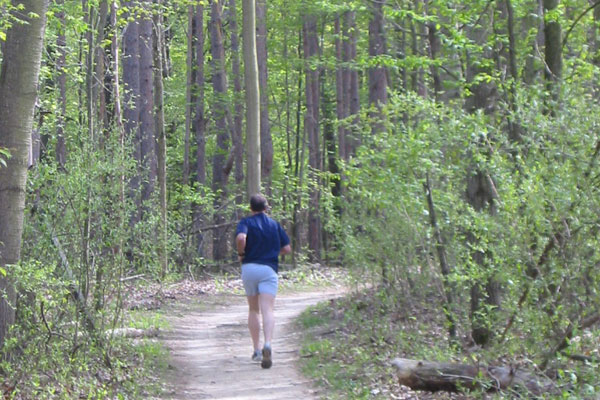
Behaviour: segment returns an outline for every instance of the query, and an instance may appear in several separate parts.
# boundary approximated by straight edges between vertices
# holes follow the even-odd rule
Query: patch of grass
[[[331,321],[331,317],[329,314],[327,306],[327,302],[324,302],[312,307],[310,307],[301,314],[298,320],[300,324],[304,329],[308,329],[327,324]]]
[[[130,385],[129,390],[131,393],[139,395],[132,398],[149,398],[152,396],[158,396],[165,392],[165,385],[160,377],[165,376],[169,370],[169,353],[162,343],[152,340],[143,340],[135,346],[134,350],[137,355],[140,367],[138,373],[140,375],[137,380]]]
[[[171,326],[168,320],[164,316],[161,312],[141,310],[132,310],[127,313],[128,325],[133,328],[142,329],[150,329],[155,328],[161,330],[169,330]]]

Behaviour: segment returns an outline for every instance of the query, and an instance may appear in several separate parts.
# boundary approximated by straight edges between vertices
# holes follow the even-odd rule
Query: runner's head
[[[263,195],[259,194],[255,194],[251,196],[250,201],[250,207],[253,212],[262,212],[266,210],[268,206],[267,200]]]

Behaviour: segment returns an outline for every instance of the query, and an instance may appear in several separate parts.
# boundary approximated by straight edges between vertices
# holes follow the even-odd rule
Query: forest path
[[[171,330],[163,334],[161,338],[171,353],[170,363],[173,368],[169,384],[172,390],[166,398],[186,400],[201,399],[318,399],[318,392],[306,378],[302,376],[297,367],[300,345],[299,341],[300,333],[294,326],[294,319],[306,308],[319,302],[340,296],[343,290],[331,288],[313,292],[304,292],[278,295],[275,308],[276,325],[273,343],[273,366],[269,369],[261,369],[260,364],[251,361],[252,346],[247,327],[247,308],[245,297],[241,296],[232,303],[222,304],[209,311],[202,310],[200,306],[179,306],[168,313],[168,319],[172,326]]]

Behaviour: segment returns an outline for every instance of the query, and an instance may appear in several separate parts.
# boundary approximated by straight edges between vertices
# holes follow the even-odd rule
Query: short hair
[[[255,194],[251,196],[250,201],[250,207],[252,211],[258,212],[265,211],[267,208],[267,200],[263,195],[259,194]]]

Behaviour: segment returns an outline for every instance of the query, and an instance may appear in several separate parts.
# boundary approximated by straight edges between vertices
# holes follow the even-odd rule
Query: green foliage
[[[469,333],[469,315],[463,304],[469,301],[470,288],[475,285],[484,287],[491,277],[498,281],[504,292],[501,308],[495,312],[490,309],[478,317],[497,335],[486,357],[526,357],[540,362],[571,325],[578,326],[598,305],[597,236],[598,194],[597,135],[593,134],[600,125],[596,104],[587,102],[576,88],[566,88],[564,102],[569,108],[550,116],[544,112],[544,103],[519,103],[519,120],[526,133],[521,144],[508,141],[501,121],[482,113],[466,114],[457,109],[409,95],[393,97],[387,112],[391,123],[380,134],[368,136],[368,142],[343,172],[347,178],[346,207],[341,223],[344,228],[343,251],[346,263],[360,282],[370,277],[373,284],[385,286],[387,293],[428,301],[437,296],[431,286],[434,281],[455,293],[451,311],[459,325],[459,336]],[[493,203],[494,212],[479,212],[466,201],[467,182],[476,170],[493,180],[497,196]],[[441,278],[436,252],[437,241],[431,228],[423,184],[427,173],[431,178],[437,219],[444,241],[443,245],[452,271],[444,284]],[[518,317],[505,338],[500,334],[513,313]],[[483,255],[483,263],[473,259],[475,253]],[[526,301],[519,305],[519,298],[528,290]],[[555,246],[544,256],[548,245]],[[538,276],[532,275],[532,267],[537,270]],[[588,380],[585,385],[597,384]]]
[[[6,167],[7,163],[6,165],[7,160],[10,158],[10,152],[6,149],[0,148],[0,168],[5,167]]]

